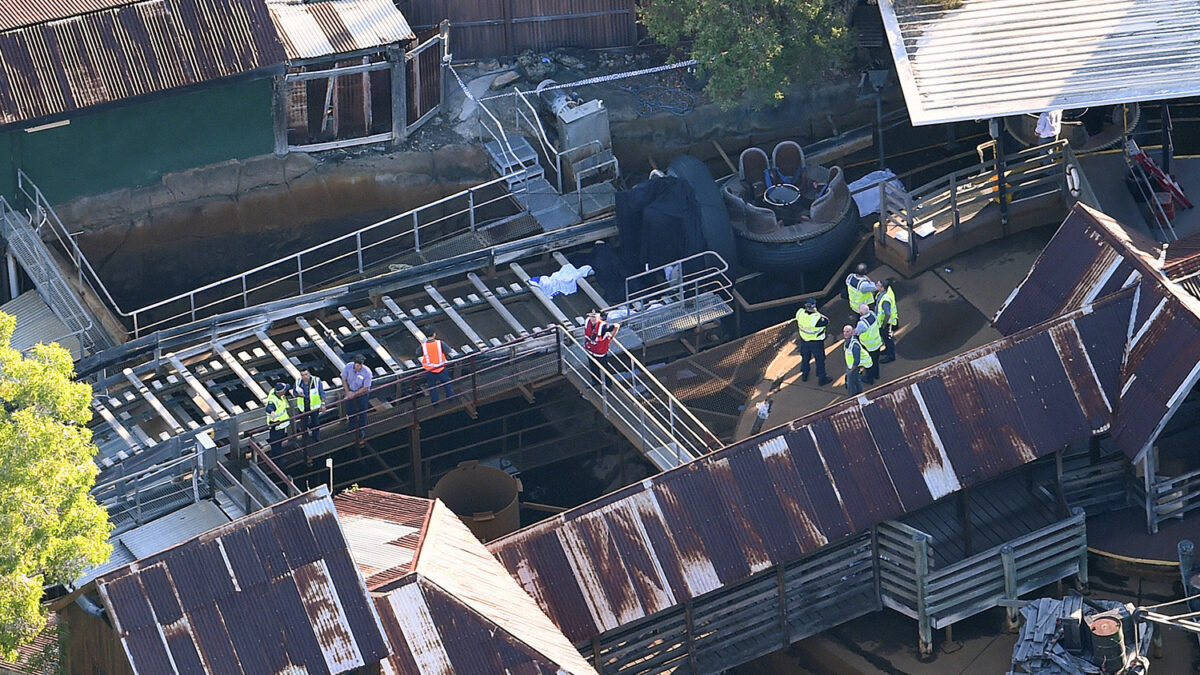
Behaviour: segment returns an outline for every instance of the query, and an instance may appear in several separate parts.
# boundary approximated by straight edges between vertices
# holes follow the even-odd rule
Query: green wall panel
[[[269,153],[273,151],[272,87],[270,78],[222,85],[74,117],[68,125],[31,133],[20,130],[0,135],[0,158],[10,158],[0,179],[0,191],[11,191],[16,168],[22,167],[52,203],[60,203],[78,196],[156,183],[163,174],[234,159]]]

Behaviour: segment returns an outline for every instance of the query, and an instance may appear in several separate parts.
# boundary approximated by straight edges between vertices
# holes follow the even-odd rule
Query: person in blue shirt
[[[313,376],[308,368],[302,368],[300,372],[300,378],[294,382],[291,393],[295,400],[300,430],[307,435],[311,441],[319,441],[320,432],[319,423],[320,414],[323,410],[326,397],[324,386],[321,379]]]

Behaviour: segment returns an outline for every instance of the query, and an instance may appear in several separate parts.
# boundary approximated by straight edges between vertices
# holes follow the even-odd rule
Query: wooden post
[[[778,609],[780,632],[780,648],[785,650],[790,643],[788,627],[788,615],[784,566],[778,563],[776,566]]]
[[[598,636],[592,638],[593,662],[594,668],[599,672],[601,672],[600,641]]]
[[[407,138],[407,105],[406,72],[407,64],[403,49],[397,46],[387,48],[387,59],[390,64],[391,88],[392,140],[393,144],[398,144]]]
[[[1099,436],[1092,436],[1089,440],[1089,464],[1094,465],[1099,463],[1101,459],[1101,442]]]
[[[933,653],[932,637],[932,621],[926,605],[926,581],[929,569],[928,546],[928,537],[923,533],[919,533],[913,536],[913,541],[915,557],[915,591],[918,617],[919,643],[919,652],[922,657],[928,657]]]
[[[1081,590],[1087,586],[1089,580],[1088,565],[1088,553],[1086,545],[1081,548],[1079,556],[1079,570],[1077,574],[1077,581]],[[1082,519],[1086,516],[1083,509],[1079,507],[1071,507],[1072,516]],[[1081,522],[1079,527],[1084,527],[1083,522]]]
[[[446,110],[446,101],[450,78],[447,77],[449,68],[452,58],[452,54],[450,50],[450,38],[449,33],[450,27],[450,23],[448,19],[443,19],[439,25],[439,35],[441,42],[441,48],[442,56],[440,62],[439,93],[439,107],[444,113]]]
[[[364,126],[364,135],[371,135],[371,130],[373,122],[372,117],[372,100],[370,76],[370,72],[364,71],[361,76],[362,80],[363,102]],[[364,56],[361,61],[366,66],[369,62],[369,57]]]
[[[965,554],[969,556],[973,554],[972,535],[972,525],[970,509],[969,488],[965,486],[958,493],[958,510],[964,545]]]
[[[1005,598],[1013,601],[1017,600],[1017,582],[1013,547],[1005,543],[1000,549],[1000,553],[1003,570]],[[1006,629],[1012,631],[1017,625],[1018,610],[1014,603],[1006,606]]]
[[[1145,454],[1143,458],[1145,503],[1148,532],[1156,535],[1158,531],[1158,519],[1155,510],[1156,497],[1154,476],[1155,470],[1153,458],[1155,450],[1152,446]]]
[[[1065,447],[1059,449],[1055,454],[1056,484],[1056,493],[1057,509],[1062,516],[1067,512],[1068,506],[1066,502],[1063,481],[1064,470],[1063,457],[1065,451]]]
[[[949,197],[951,202],[952,224],[952,234],[954,238],[960,237],[960,214],[957,202],[957,183],[955,174],[951,172],[949,187]]]

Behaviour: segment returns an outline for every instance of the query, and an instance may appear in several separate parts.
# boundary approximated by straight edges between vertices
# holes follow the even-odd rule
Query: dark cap
[[[274,392],[281,393],[285,391],[287,387],[285,383],[279,382],[274,385]]]
[[[816,308],[817,304],[815,298],[809,298],[805,300],[804,305],[807,308]]]
[[[365,355],[361,353],[357,353],[353,358],[353,363],[364,364],[365,362]]]

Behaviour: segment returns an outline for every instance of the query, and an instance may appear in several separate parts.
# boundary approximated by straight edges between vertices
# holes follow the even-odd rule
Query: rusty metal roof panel
[[[337,523],[331,500],[322,489],[294,498],[222,526],[96,579],[97,587],[124,644],[134,673],[173,672],[162,665],[168,651],[181,672],[238,672],[233,664],[250,673],[303,669],[311,673],[340,673],[381,660],[388,652],[378,618],[341,537],[328,536]]]
[[[416,39],[415,35],[404,16],[390,0],[265,0],[289,59],[308,59],[375,48]]]
[[[0,6],[0,32],[23,26],[58,20],[129,4],[134,0],[5,0]]]
[[[342,492],[333,499],[340,515],[342,527],[354,558],[370,590],[374,591],[395,582],[411,571],[420,549],[428,519],[433,509],[432,500],[369,489]]]
[[[1133,290],[1127,289],[1050,323],[1000,340],[732,446],[623,490],[619,498],[598,500],[489,544],[491,550],[573,643],[587,639],[719,587],[740,582],[754,574],[889,519],[1058,449],[1063,438],[1083,438],[1096,431],[1097,399],[1105,387],[1085,356],[1098,347],[1121,353],[1126,331],[1097,329],[1128,322]],[[1085,331],[1076,323],[1097,316]]]
[[[1200,272],[1200,234],[1194,234],[1182,239],[1166,244],[1165,258],[1163,270],[1169,279],[1176,280]]]
[[[96,105],[232,76],[283,63],[285,56],[263,0],[151,0],[98,6],[94,12],[81,5],[104,4],[96,0],[80,0],[79,13],[2,30],[0,41],[0,125],[43,118]]]

